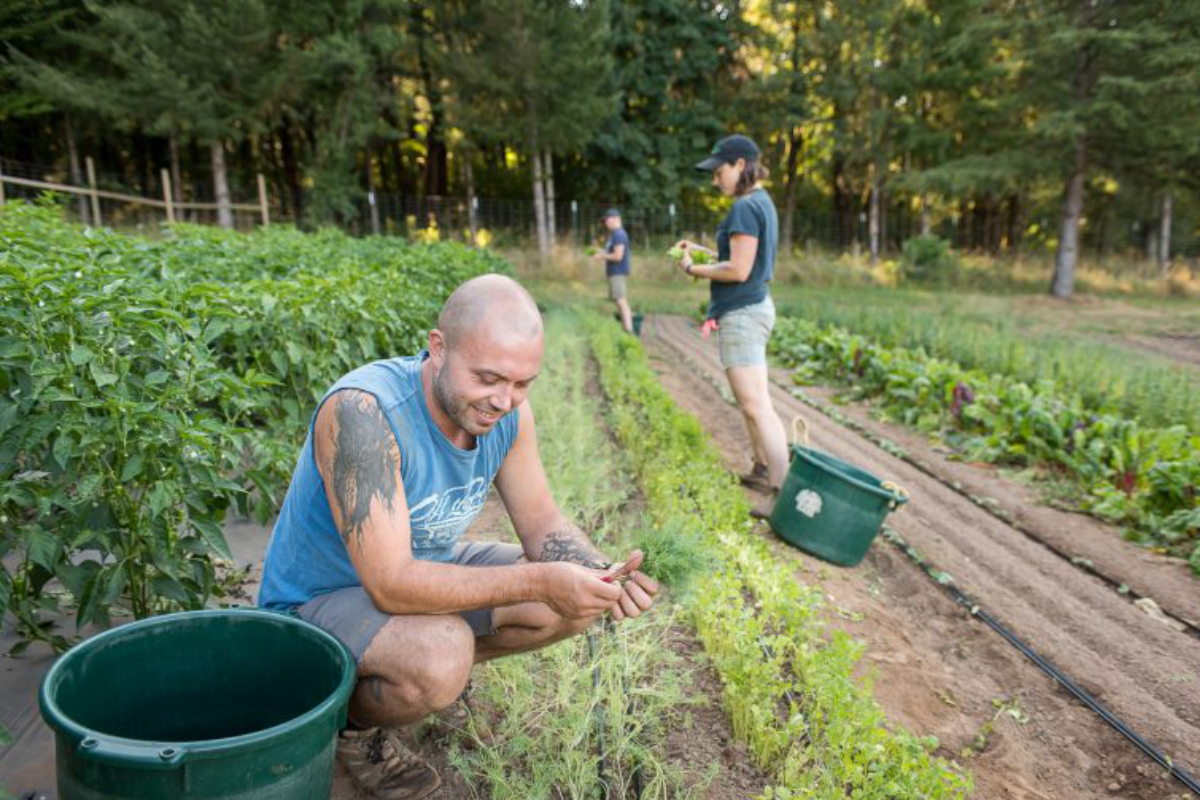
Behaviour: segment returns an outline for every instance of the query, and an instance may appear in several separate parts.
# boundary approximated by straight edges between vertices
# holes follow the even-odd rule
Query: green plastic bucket
[[[269,611],[232,609],[185,612],[138,621],[95,636],[72,649],[53,665],[40,686],[40,712],[55,734],[58,795],[63,800],[147,800],[163,798],[328,800],[331,789],[336,733],[345,723],[346,706],[355,681],[355,659],[345,646],[329,634],[298,619]]]
[[[644,315],[635,311],[631,316],[632,333],[640,338],[642,325],[644,320]],[[622,322],[621,316],[619,312],[614,312],[613,317],[618,323]]]
[[[803,444],[793,443],[791,465],[769,519],[772,529],[786,541],[813,555],[838,565],[854,566],[863,559],[888,513],[908,501],[908,492],[893,483],[881,481],[873,475],[842,460],[808,446],[807,427],[798,416],[792,426],[802,428],[802,435],[794,434],[794,439],[803,439]]]

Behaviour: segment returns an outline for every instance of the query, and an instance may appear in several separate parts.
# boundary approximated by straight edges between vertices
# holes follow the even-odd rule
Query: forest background
[[[176,200],[212,200],[219,225],[236,225],[230,199],[253,196],[257,173],[264,175],[276,217],[306,228],[330,224],[365,231],[400,220],[408,233],[446,223],[447,209],[466,208],[462,226],[478,235],[480,203],[529,211],[529,238],[547,255],[564,234],[592,224],[599,206],[620,205],[633,227],[666,235],[716,223],[723,202],[692,167],[722,134],[744,132],[762,144],[785,249],[860,253],[873,263],[917,237],[992,257],[1042,258],[1053,294],[1071,295],[1079,260],[1136,262],[1160,277],[1200,256],[1200,4],[1152,0],[844,0],[713,2],[703,0],[182,0],[0,0],[0,171],[86,185],[84,159],[93,157],[103,186],[161,198],[164,167]],[[90,210],[82,197],[68,205],[86,223]]]

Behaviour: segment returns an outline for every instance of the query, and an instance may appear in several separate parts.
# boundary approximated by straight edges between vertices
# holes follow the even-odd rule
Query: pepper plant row
[[[356,240],[330,231],[313,235],[282,229],[248,235],[184,227],[160,241],[68,225],[54,208],[12,202],[0,208],[0,553],[0,614],[12,613],[27,641],[41,639],[60,649],[71,641],[50,629],[47,614],[74,606],[77,625],[107,624],[113,605],[137,616],[203,605],[217,588],[213,557],[230,558],[221,527],[232,505],[265,519],[280,501],[312,408],[322,391],[340,374],[366,361],[414,350],[452,287],[470,275],[504,267],[498,259],[453,245],[415,246],[383,239]]]
[[[685,605],[724,684],[724,701],[737,735],[746,741],[760,764],[773,775],[775,785],[767,789],[763,798],[958,798],[970,791],[971,778],[954,764],[932,755],[937,739],[919,737],[888,724],[867,683],[860,683],[852,673],[863,648],[845,633],[827,628],[821,616],[822,593],[795,580],[793,564],[773,556],[765,541],[749,533],[747,501],[697,420],[678,409],[655,377],[639,344],[610,325],[592,322],[592,344],[619,441],[627,448],[646,501],[648,523],[703,538],[719,566],[684,597]]]
[[[1046,380],[1032,385],[1009,375],[970,370],[952,361],[931,356],[922,349],[890,348],[841,328],[788,317],[779,322],[772,340],[773,352],[794,369],[798,383],[819,379],[851,386],[855,397],[868,398],[890,417],[941,438],[967,460],[1044,468],[1077,487],[1079,505],[1090,513],[1123,526],[1127,537],[1188,559],[1194,571],[1200,574],[1200,434],[1185,426],[1151,427],[1115,412],[1091,408],[1079,397]]]

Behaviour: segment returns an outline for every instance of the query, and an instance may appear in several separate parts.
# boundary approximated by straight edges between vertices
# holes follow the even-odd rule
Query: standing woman
[[[706,159],[695,166],[698,170],[712,173],[714,186],[727,196],[735,198],[732,208],[717,230],[717,253],[685,239],[677,244],[684,251],[679,266],[686,274],[712,281],[708,318],[717,325],[721,361],[747,427],[753,448],[754,464],[751,473],[742,476],[742,484],[771,493],[768,501],[757,506],[752,513],[760,517],[768,516],[789,464],[785,429],[774,409],[769,395],[766,347],[775,322],[775,308],[768,288],[774,272],[778,231],[777,212],[767,191],[761,185],[769,173],[759,162],[760,149],[748,136],[734,135],[720,140]],[[690,253],[701,250],[716,256],[716,264],[694,264]]]

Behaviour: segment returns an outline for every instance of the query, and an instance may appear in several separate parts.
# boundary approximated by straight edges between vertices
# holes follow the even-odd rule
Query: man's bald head
[[[500,419],[520,407],[540,369],[544,340],[541,316],[530,294],[512,279],[498,275],[486,275],[467,281],[453,292],[441,312],[437,329],[429,333],[429,369],[435,419],[442,415],[454,429],[475,436],[486,434]],[[443,427],[443,432],[453,436],[453,431]]]
[[[453,349],[462,343],[483,334],[488,341],[534,340],[541,337],[543,330],[541,315],[532,296],[513,279],[498,274],[490,274],[471,279],[459,286],[446,301],[438,320],[438,329],[444,338],[448,349]]]

